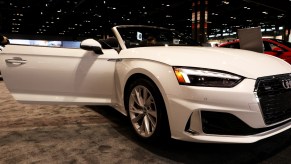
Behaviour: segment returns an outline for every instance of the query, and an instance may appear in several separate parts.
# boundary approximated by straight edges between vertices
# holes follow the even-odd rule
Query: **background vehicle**
[[[275,135],[291,128],[291,77],[291,65],[275,57],[254,52],[235,49],[217,48],[194,46],[195,42],[174,31],[160,27],[124,25],[111,28],[116,36],[100,41],[92,39],[87,39],[81,42],[80,49],[32,46],[7,45],[0,55],[0,66],[4,79],[5,84],[16,100],[27,103],[52,104],[109,105],[128,117],[131,122],[133,130],[141,139],[150,140],[171,136],[172,138],[186,141],[203,142],[250,143]],[[150,36],[155,38],[155,42],[148,43]]]
[[[264,53],[267,54],[278,57],[286,61],[290,64],[291,64],[291,43],[283,40],[276,39],[272,39],[262,38],[263,42]],[[236,40],[229,42],[220,44],[219,47],[234,48],[240,49],[238,48],[240,48],[239,41],[240,40]]]

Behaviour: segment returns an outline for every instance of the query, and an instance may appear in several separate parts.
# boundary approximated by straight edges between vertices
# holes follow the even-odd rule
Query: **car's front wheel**
[[[128,111],[128,116],[132,124],[134,130],[140,138],[147,140],[154,140],[160,138],[165,135],[168,135],[169,132],[167,115],[163,99],[159,90],[153,82],[147,79],[140,78],[136,80],[130,84],[129,89],[125,97],[125,104]]]

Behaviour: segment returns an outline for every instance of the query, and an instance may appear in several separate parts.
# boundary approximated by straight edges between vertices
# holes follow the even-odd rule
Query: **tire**
[[[155,84],[151,81],[143,78],[139,78],[130,84],[126,93],[125,98],[125,103],[128,114],[128,117],[132,125],[132,127],[139,138],[150,141],[159,139],[163,138],[167,138],[170,136],[168,120],[167,114],[165,106],[164,101],[159,90]]]

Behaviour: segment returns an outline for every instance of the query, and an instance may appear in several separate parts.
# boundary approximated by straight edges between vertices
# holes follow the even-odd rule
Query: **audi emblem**
[[[282,80],[282,86],[286,89],[291,89],[291,79],[286,79],[288,80]]]

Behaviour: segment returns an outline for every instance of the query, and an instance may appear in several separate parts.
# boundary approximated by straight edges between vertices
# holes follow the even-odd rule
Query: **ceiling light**
[[[268,14],[269,13],[265,11],[261,12],[264,14]]]

